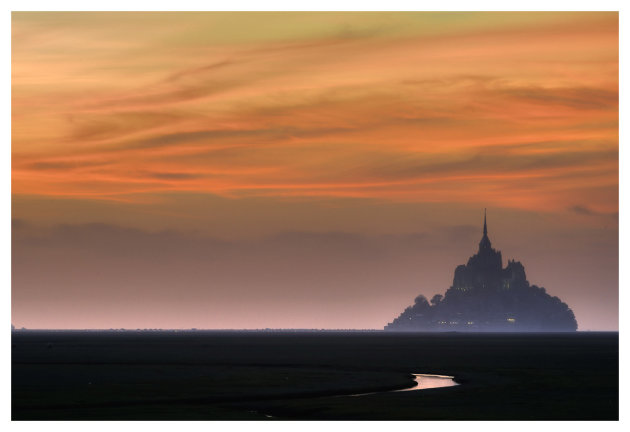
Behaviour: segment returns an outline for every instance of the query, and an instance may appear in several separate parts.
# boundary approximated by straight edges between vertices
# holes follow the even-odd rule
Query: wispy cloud
[[[610,213],[596,211],[584,205],[575,205],[568,208],[568,210],[579,215],[586,216],[598,216],[611,217],[618,220],[619,214],[620,213],[616,212],[608,212]]]
[[[469,15],[417,14],[318,15],[321,21],[306,19],[291,39],[281,25],[268,35],[255,15],[191,16],[163,15],[177,31],[156,25],[157,16],[127,15],[120,23],[120,35],[111,32],[105,24],[117,15],[90,15],[85,20],[93,25],[78,25],[76,16],[16,15],[13,28],[13,193],[100,199],[120,199],[145,193],[202,192],[227,196],[331,196],[443,202],[478,200],[523,208],[543,203],[559,210],[570,207],[575,196],[590,197],[594,187],[617,188],[618,41],[617,14],[555,14]],[[244,37],[221,21],[236,23],[250,23],[252,34]],[[593,200],[599,211],[609,211],[617,204]],[[95,43],[102,56],[86,54],[83,45]],[[51,40],[45,48],[34,30],[45,31]],[[141,37],[127,43],[127,32],[133,28]],[[218,33],[208,34],[203,24],[212,21]],[[266,19],[282,21],[286,16],[270,14]]]

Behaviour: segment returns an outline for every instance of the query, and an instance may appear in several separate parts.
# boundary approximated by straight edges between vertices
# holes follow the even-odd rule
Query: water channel
[[[429,374],[414,374],[416,384],[418,385],[412,387],[398,390],[391,390],[386,392],[394,392],[415,391],[436,388],[456,386],[459,384],[454,381],[454,377],[452,376]],[[383,392],[372,392],[368,393],[364,393],[349,395],[352,396],[360,396],[379,393],[385,393]]]

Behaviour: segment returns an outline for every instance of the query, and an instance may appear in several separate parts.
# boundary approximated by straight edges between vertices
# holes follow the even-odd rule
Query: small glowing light
[[[474,324],[474,322],[472,321],[468,321],[467,324],[470,325]]]
[[[513,318],[508,318],[507,321],[510,322],[514,322],[517,321]]]

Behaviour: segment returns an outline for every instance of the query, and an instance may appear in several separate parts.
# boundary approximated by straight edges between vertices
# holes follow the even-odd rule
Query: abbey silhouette
[[[575,331],[577,327],[576,319],[571,309],[557,297],[553,297],[546,293],[545,289],[528,283],[524,267],[519,261],[509,260],[507,266],[503,269],[501,252],[493,249],[488,236],[485,210],[484,212],[483,234],[477,254],[470,257],[466,265],[460,265],[455,269],[453,284],[446,292],[444,296],[438,294],[432,298],[431,304],[422,294],[415,299],[415,304],[404,310],[400,316],[386,326],[384,330],[405,331]]]

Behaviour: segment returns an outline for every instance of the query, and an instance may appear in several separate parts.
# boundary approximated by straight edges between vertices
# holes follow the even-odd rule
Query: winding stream
[[[398,390],[392,390],[381,392],[375,392],[355,394],[349,396],[360,396],[379,393],[394,392],[415,391],[436,388],[456,386],[459,384],[454,381],[454,376],[452,376],[429,374],[413,374],[417,385],[412,387]]]

